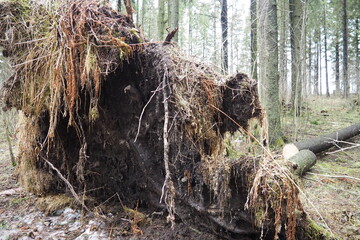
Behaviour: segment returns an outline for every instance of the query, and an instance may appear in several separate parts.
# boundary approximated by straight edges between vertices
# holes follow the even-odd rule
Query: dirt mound
[[[239,130],[246,132],[249,120],[253,118],[263,121],[263,112],[258,99],[256,82],[241,74],[228,78],[217,73],[204,64],[189,60],[175,47],[168,43],[148,43],[128,17],[120,15],[95,1],[66,1],[54,12],[32,2],[0,3],[0,32],[1,44],[13,62],[15,73],[4,85],[3,94],[7,107],[16,107],[23,112],[18,162],[22,186],[39,195],[70,192],[87,210],[92,207],[82,200],[90,197],[102,202],[117,194],[125,205],[134,205],[137,201],[140,207],[167,210],[168,219],[173,225],[178,219],[187,224],[201,225],[223,237],[232,238],[257,238],[260,234],[272,239],[277,234],[280,238],[295,239],[296,231],[296,209],[302,213],[297,190],[289,174],[272,158],[270,153],[255,159],[245,156],[233,161],[224,152],[224,133]],[[304,236],[300,239],[314,239],[309,236]]]

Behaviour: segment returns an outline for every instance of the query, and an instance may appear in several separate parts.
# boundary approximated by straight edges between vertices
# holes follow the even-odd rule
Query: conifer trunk
[[[221,19],[222,39],[222,68],[225,74],[228,73],[228,24],[227,5],[227,0],[221,0]]]
[[[169,21],[169,25],[171,29],[174,29],[179,27],[179,0],[169,0],[168,3],[168,10],[169,18],[168,16]],[[173,40],[174,42],[178,42],[179,38],[178,33],[179,32],[175,33]]]
[[[326,6],[325,4],[324,11],[324,48],[325,64],[325,68],[326,86],[326,96],[329,97],[330,97],[329,85],[328,68],[328,64],[327,47],[327,34],[326,17]]]
[[[122,0],[117,0],[117,8],[118,12],[121,12],[121,6]]]
[[[336,95],[339,95],[340,93],[340,55],[339,44],[340,46],[338,34],[336,34],[335,52],[335,79],[336,91]]]
[[[257,79],[258,78],[257,73],[257,9],[257,0],[251,0],[250,6],[251,18],[251,35],[250,33],[251,41],[251,76],[253,79]]]
[[[307,75],[308,79],[307,81],[308,87],[308,93],[312,94],[311,93],[311,89],[312,75],[312,56],[313,58],[312,53],[312,37],[311,34],[309,38],[308,55],[308,77]]]
[[[303,8],[302,1],[293,0],[289,0],[290,20],[290,31],[291,53],[291,101],[293,108],[296,112],[296,116],[300,115],[301,103],[301,98],[299,88],[301,89],[302,85],[301,83],[302,75],[301,50],[302,34],[303,16]]]
[[[355,42],[356,61],[356,78],[357,92],[358,98],[360,101],[360,56],[359,51],[360,53],[359,44],[359,30],[360,32],[359,23],[359,19],[356,19],[355,23],[356,25]]]
[[[164,36],[165,22],[165,0],[159,0],[158,3],[158,16],[157,20],[158,28],[158,38],[159,40],[163,40]]]
[[[347,9],[347,0],[343,0],[343,7],[342,12],[343,10],[342,20],[343,26],[342,24],[343,30],[343,79],[344,93],[344,97],[347,98],[349,97],[350,88],[348,76],[348,28]]]
[[[264,39],[264,62],[265,70],[264,75],[262,80],[265,90],[263,94],[263,101],[266,110],[268,114],[269,130],[269,138],[270,143],[274,143],[276,141],[281,137],[280,112],[279,91],[279,83],[278,60],[278,40],[277,9],[276,0],[267,0],[265,4],[265,12],[266,16],[264,26],[264,36],[261,37]]]
[[[320,50],[319,43],[319,36],[318,31],[317,29],[315,35],[316,39],[316,53],[314,67],[314,83],[313,81],[314,87],[314,95],[319,95],[319,54]]]
[[[287,39],[288,23],[287,12],[288,6],[287,4],[288,0],[281,0],[280,3],[278,12],[280,13],[278,24],[279,22],[279,61],[280,83],[280,102],[285,103],[288,92],[287,87],[287,62],[286,47]]]

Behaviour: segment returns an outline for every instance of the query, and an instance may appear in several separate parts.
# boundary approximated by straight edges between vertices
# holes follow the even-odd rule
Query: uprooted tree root
[[[221,236],[231,238],[268,238],[295,239],[302,225],[296,214],[304,214],[298,199],[298,191],[290,174],[286,174],[278,162],[269,156],[254,158],[244,156],[234,161],[227,157],[224,150],[224,136],[226,132],[233,133],[239,129],[246,130],[250,119],[257,118],[263,123],[263,112],[258,99],[256,82],[241,73],[229,78],[216,73],[208,66],[186,58],[177,48],[168,43],[153,43],[147,42],[128,17],[122,16],[95,1],[66,1],[55,11],[51,11],[33,2],[6,2],[0,4],[0,44],[5,48],[5,54],[12,59],[15,74],[5,82],[2,92],[7,107],[16,107],[23,112],[20,134],[20,152],[18,158],[21,183],[30,191],[40,195],[71,192],[77,200],[77,191],[102,201],[116,194],[127,204],[139,201],[139,207],[168,209],[169,219],[173,224],[178,217],[185,223],[201,225]]]

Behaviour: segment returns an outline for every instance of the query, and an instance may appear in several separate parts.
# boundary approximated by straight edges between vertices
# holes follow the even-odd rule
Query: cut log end
[[[283,155],[284,159],[288,160],[299,152],[299,150],[295,145],[291,143],[292,144],[286,144],[283,149]]]

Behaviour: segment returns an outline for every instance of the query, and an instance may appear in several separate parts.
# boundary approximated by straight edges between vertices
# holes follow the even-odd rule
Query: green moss
[[[3,219],[0,223],[0,229],[8,229],[8,225]]]
[[[285,143],[284,144],[284,139],[281,137],[280,137],[276,139],[271,145],[272,148],[277,149],[281,148]]]
[[[319,120],[313,120],[309,122],[311,123],[309,124],[316,125],[320,125]]]
[[[304,229],[304,231],[305,239],[318,240],[332,240],[341,239],[337,237],[330,233],[325,229],[316,223],[312,220],[308,218],[305,220],[307,221],[307,225]]]
[[[142,40],[138,34],[138,30],[133,28],[129,30],[131,31],[130,32],[134,35],[135,35],[137,39],[141,44]]]
[[[225,140],[225,144],[226,156],[227,156],[231,159],[239,159],[242,155],[243,157],[244,153],[240,151],[239,151],[235,148],[231,142],[230,138]]]
[[[91,108],[89,115],[90,122],[91,121],[93,122],[99,118],[99,112],[97,106],[93,106],[95,107]]]
[[[22,203],[22,202],[27,200],[27,197],[21,197],[19,198],[15,198],[10,201],[10,207],[16,206]]]

